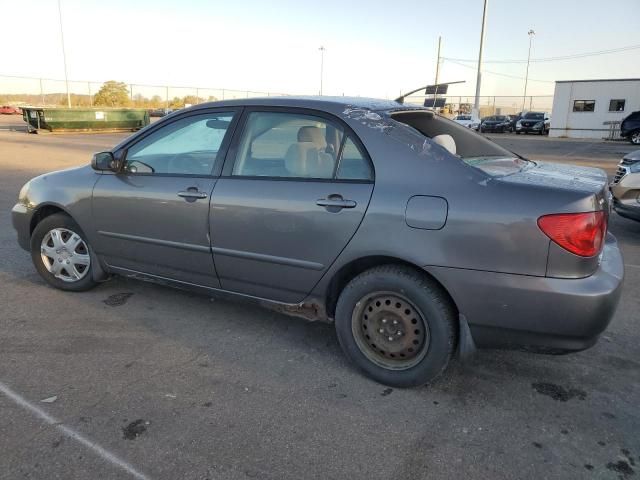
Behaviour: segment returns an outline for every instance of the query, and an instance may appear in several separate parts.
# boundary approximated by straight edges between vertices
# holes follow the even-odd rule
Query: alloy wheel
[[[640,145],[640,131],[635,131],[631,136],[631,142],[636,145]]]
[[[86,276],[89,271],[91,261],[87,244],[80,235],[66,228],[54,228],[45,234],[41,243],[41,258],[45,267],[54,277],[66,282],[77,282]]]

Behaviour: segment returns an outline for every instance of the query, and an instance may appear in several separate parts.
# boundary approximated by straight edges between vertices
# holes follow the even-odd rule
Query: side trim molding
[[[239,258],[259,261],[313,270],[319,271],[324,269],[324,265],[319,263],[285,257],[235,250],[217,247],[211,247],[214,254]]]
[[[181,249],[201,252],[210,253],[210,247],[206,246],[187,243],[171,241],[125,234],[103,231],[98,231],[99,234],[108,237],[144,243],[152,244]]]

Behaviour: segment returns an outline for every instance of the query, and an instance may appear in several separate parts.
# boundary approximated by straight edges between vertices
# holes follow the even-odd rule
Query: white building
[[[608,138],[611,126],[609,122],[618,122],[634,111],[640,110],[640,78],[634,79],[612,79],[592,80],[556,81],[549,135],[553,137],[588,138]]]

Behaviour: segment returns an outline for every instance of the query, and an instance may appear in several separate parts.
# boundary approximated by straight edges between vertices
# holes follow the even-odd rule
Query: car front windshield
[[[543,113],[535,112],[530,112],[526,114],[525,114],[524,118],[526,119],[533,120],[542,120],[544,119],[544,115]]]

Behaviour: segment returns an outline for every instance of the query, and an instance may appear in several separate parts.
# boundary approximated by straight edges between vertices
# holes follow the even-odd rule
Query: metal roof
[[[624,78],[620,79],[601,79],[579,80],[565,80],[555,81],[555,83],[577,83],[600,82],[621,82],[636,81],[640,81],[640,78]]]
[[[404,105],[391,100],[380,99],[361,97],[345,97],[339,96],[335,97],[325,96],[280,96],[278,97],[265,97],[234,99],[203,103],[194,106],[193,109],[212,107],[237,106],[272,106],[316,108],[323,109],[329,107],[351,107],[382,111],[395,110],[399,108],[410,109],[416,108],[410,105]]]

